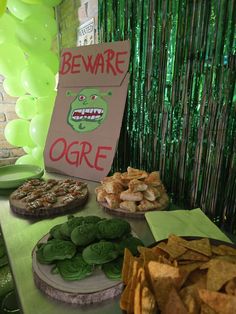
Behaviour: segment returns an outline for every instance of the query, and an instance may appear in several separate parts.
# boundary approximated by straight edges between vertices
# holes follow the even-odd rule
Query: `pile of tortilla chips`
[[[138,247],[140,255],[137,257],[132,255],[128,249],[125,249],[124,259],[122,273],[122,278],[125,288],[121,296],[120,303],[120,307],[128,314],[150,314],[154,313],[175,314],[212,314],[216,313],[225,314],[231,314],[236,313],[236,249],[230,246],[222,244],[216,246],[211,244],[208,238],[187,241],[186,239],[174,235],[170,235],[168,241],[164,241],[151,248],[142,247]]]

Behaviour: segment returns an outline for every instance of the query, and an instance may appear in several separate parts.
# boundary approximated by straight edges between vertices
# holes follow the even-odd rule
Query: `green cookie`
[[[111,242],[104,241],[100,241],[100,242],[92,244],[85,248],[82,253],[83,258],[85,262],[91,265],[95,265],[96,264],[98,265],[106,263],[111,261],[117,258],[119,254],[119,252],[115,244]]]

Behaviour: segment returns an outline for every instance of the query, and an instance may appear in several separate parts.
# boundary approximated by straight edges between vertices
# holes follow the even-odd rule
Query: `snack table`
[[[119,304],[119,297],[104,302],[86,306],[72,305],[65,303],[59,302],[48,297],[39,290],[35,285],[33,280],[32,265],[32,259],[31,254],[33,249],[36,244],[43,236],[49,232],[50,228],[57,224],[67,221],[67,215],[34,221],[16,216],[11,210],[9,206],[8,195],[6,196],[0,196],[0,220],[2,232],[5,242],[11,269],[23,314],[46,314],[93,313],[99,314],[100,313],[122,313]],[[111,218],[112,216],[108,214],[97,204],[94,190],[98,183],[84,181],[88,183],[89,195],[89,199],[80,211],[73,213],[77,216],[97,215],[103,217]],[[155,241],[145,219],[132,219],[127,219],[131,225],[133,230],[146,246]],[[69,177],[61,175],[44,173],[43,179],[55,178],[56,179],[64,179]]]

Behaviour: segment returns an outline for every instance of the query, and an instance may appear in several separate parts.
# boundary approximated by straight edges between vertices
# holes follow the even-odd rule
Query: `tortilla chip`
[[[122,270],[122,281],[123,281],[125,285],[127,285],[130,278],[130,275],[132,270],[132,266],[134,259],[134,258],[131,252],[126,248],[125,248],[124,252],[124,256]]]
[[[205,270],[195,269],[197,270],[192,271],[190,275],[188,276],[187,281],[185,284],[186,285],[198,284],[202,288],[206,288],[206,279],[207,271]]]
[[[141,306],[142,314],[152,314],[156,313],[156,305],[155,298],[150,289],[146,286],[145,285],[142,289],[141,294]]]
[[[188,241],[186,240],[182,237],[175,234],[169,234],[167,243],[170,244],[180,243],[184,243]]]
[[[142,250],[140,250],[141,254],[140,256],[143,260],[143,267],[145,271],[145,280],[149,283],[147,284],[151,285],[151,279],[149,273],[147,269],[147,266],[150,261],[158,261],[161,256],[157,255],[152,249],[146,248]]]
[[[146,264],[147,265],[149,261],[157,261],[163,263],[170,264],[174,263],[174,261],[169,259],[169,255],[167,253],[156,247],[155,250],[151,249],[142,250],[140,255],[143,259],[145,265]],[[159,253],[156,249],[160,250],[160,252]]]
[[[195,261],[197,262],[195,262],[182,265],[177,266],[180,268],[181,272],[186,272],[190,274],[193,271],[198,268],[202,265],[202,262]]]
[[[231,280],[226,283],[225,288],[225,292],[228,294],[236,296],[236,278],[235,278]]]
[[[232,247],[224,245],[214,246],[213,244],[212,248],[212,252],[215,254],[220,255],[231,255],[236,256],[236,249]]]
[[[121,277],[125,285],[127,285],[129,280],[132,276],[134,264],[135,261],[139,261],[139,259],[133,256],[131,252],[126,248],[125,247],[124,254],[124,258],[122,268]]]
[[[195,251],[206,256],[212,256],[212,254],[210,242],[208,238],[203,238],[199,240],[195,240],[189,241],[186,243],[181,242],[180,245],[184,246],[184,247],[189,249],[193,251]]]
[[[154,296],[148,287],[148,283],[146,279],[145,271],[143,267],[138,268],[138,282],[137,286],[135,290],[134,307],[134,313],[136,314],[140,313],[144,314],[155,313],[156,305],[155,298]]]
[[[236,256],[230,255],[218,255],[213,257],[215,258],[213,259],[217,259],[219,260],[221,259],[227,261],[231,263],[236,264]]]
[[[219,291],[223,286],[226,282],[236,277],[236,266],[226,261],[214,259],[212,260],[211,261],[210,266],[207,273],[207,289],[214,291]]]
[[[164,242],[162,242],[157,245],[157,247],[158,247],[164,251],[169,254],[170,257],[174,259],[180,256],[186,252],[188,250],[182,246],[175,244],[167,244]]]
[[[210,260],[209,261],[204,263],[199,267],[201,270],[208,269],[210,266],[213,260],[215,260],[215,258],[214,258]]]
[[[138,281],[139,283],[139,278],[138,273],[141,266],[138,260],[134,260],[133,265],[132,273],[131,278],[129,282],[131,282],[130,286],[129,287],[128,303],[127,310],[127,314],[132,313],[133,313],[134,304],[135,294],[135,289],[137,285]]]
[[[203,303],[201,305],[201,310],[200,314],[217,314],[214,310],[210,308],[207,304]]]
[[[195,263],[195,262],[194,260],[177,260],[176,259],[177,265],[186,265]],[[196,261],[197,262],[204,263],[202,260],[202,262],[200,261]]]
[[[188,294],[186,294],[182,300],[189,314],[198,314],[200,310],[200,308],[199,304],[194,298],[194,297]]]
[[[139,264],[138,273],[137,271],[138,280],[142,285],[146,284],[146,277],[144,268],[140,265]]]
[[[174,234],[170,234],[168,238],[168,242],[167,243],[168,245],[175,244],[184,244],[188,242],[189,241],[187,241],[184,239]]]
[[[183,275],[184,281],[185,282],[191,273],[195,270],[199,268],[202,264],[201,262],[194,262],[196,263],[192,263],[183,265],[178,265],[178,266],[180,270]]]
[[[138,250],[140,254],[140,256],[143,260],[145,265],[146,264],[152,260],[158,260],[159,256],[166,255],[166,253],[159,249],[155,247],[151,248],[141,247],[139,245]]]
[[[188,286],[180,290],[179,294],[189,314],[198,314],[200,311],[200,305],[197,298],[197,291],[195,288],[194,290],[192,286]]]
[[[134,292],[134,313],[137,314],[142,314],[141,303],[141,283],[139,282],[137,282]]]
[[[122,274],[122,278],[126,286],[121,296],[120,305],[123,310],[128,314],[155,314],[159,309],[161,313],[168,314],[216,314],[230,314],[236,313],[236,260],[235,249],[226,245],[212,246],[207,247],[210,243],[208,239],[204,239],[188,241],[175,235],[170,235],[167,242],[161,242],[152,248],[138,247],[140,253],[140,257],[134,257],[126,248],[125,253]]]
[[[120,308],[125,311],[129,310],[128,309],[129,299],[130,293],[131,281],[131,279],[125,287],[121,295],[120,300]]]
[[[202,254],[194,251],[189,250],[187,251],[182,255],[178,258],[176,259],[179,261],[187,260],[190,261],[201,261],[205,262],[209,260],[209,258]]]
[[[127,314],[132,313],[133,313],[134,303],[134,299],[135,287],[137,286],[138,280],[137,282],[137,277],[135,276],[133,276],[130,281],[128,296],[127,304],[127,308],[126,310]]]
[[[236,297],[222,293],[219,292],[211,291],[204,289],[199,289],[199,295],[201,300],[217,313],[222,314],[231,314],[235,313],[236,305]]]
[[[174,314],[172,313],[179,314],[188,314],[188,312],[183,302],[177,292],[175,288],[173,287],[169,293],[169,296],[167,301],[165,305],[164,314]]]
[[[141,266],[141,265],[138,259],[133,257],[131,253],[127,250],[126,255],[126,263],[128,263],[128,267],[127,265],[125,267],[124,265],[124,261],[123,264],[122,273],[124,273],[124,277],[126,281],[127,279],[127,284],[121,296],[120,303],[120,307],[128,313],[132,313],[134,305],[134,302],[135,288],[138,282],[138,272]],[[123,268],[126,267],[127,266],[128,271],[126,270],[123,271]]]
[[[152,261],[150,261],[147,266],[152,287],[158,307],[163,311],[166,303],[168,299],[169,295],[170,292],[173,287],[179,288],[182,284],[183,278],[181,274],[179,269],[170,265],[164,264],[158,262]]]
[[[186,286],[180,290],[179,294],[185,305],[188,310],[188,312],[192,314],[192,313],[196,314],[200,312],[200,305],[201,303],[198,292],[198,289],[203,289],[206,287],[206,283],[200,277],[199,281],[191,285]]]
[[[157,260],[159,262],[165,264],[171,265],[175,267],[177,267],[178,264],[176,260],[170,260],[167,258],[163,256],[159,256]]]

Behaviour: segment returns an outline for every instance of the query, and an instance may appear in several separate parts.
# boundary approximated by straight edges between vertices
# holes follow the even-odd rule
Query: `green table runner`
[[[211,238],[228,242],[232,242],[210,219],[204,214],[200,208],[196,208],[198,209],[186,210],[162,211],[158,211],[146,212],[145,216],[152,233],[156,241],[159,241],[168,238],[169,234],[175,234],[181,236],[198,236]]]

